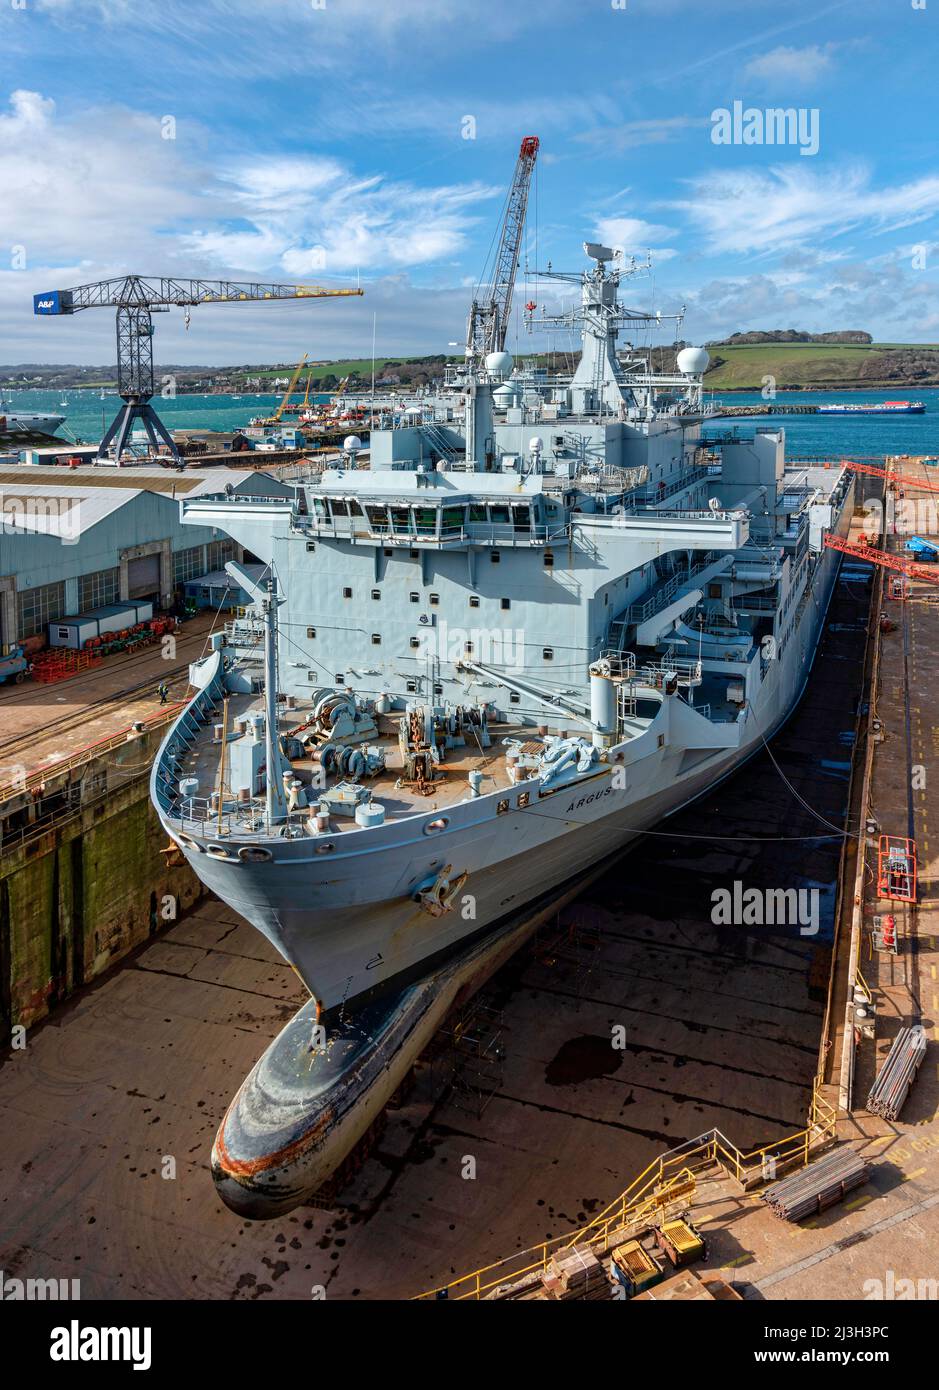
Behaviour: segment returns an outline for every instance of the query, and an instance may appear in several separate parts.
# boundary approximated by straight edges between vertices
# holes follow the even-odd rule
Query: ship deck
[[[489,722],[488,729],[491,744],[489,748],[466,746],[445,749],[432,786],[423,790],[415,784],[400,784],[404,766],[396,729],[401,715],[377,715],[378,735],[371,738],[350,740],[354,745],[380,748],[385,757],[385,770],[374,776],[361,779],[371,793],[371,800],[384,806],[386,818],[399,818],[452,806],[470,798],[469,772],[482,772],[481,795],[513,787],[504,739],[517,739],[538,752],[545,742],[533,726],[516,722]],[[181,768],[184,776],[198,778],[200,801],[218,789],[221,770],[221,745],[207,735],[196,744]],[[291,759],[290,766],[307,789],[308,801],[315,804],[317,794],[350,779],[335,773],[316,783],[320,768],[314,756]],[[232,695],[229,700],[229,727],[240,717],[263,709],[263,698],[253,695]],[[255,797],[252,802],[238,808],[236,815],[245,834],[260,828],[259,819],[263,814],[263,797]],[[281,731],[288,735],[306,722],[311,712],[310,706],[299,705],[281,717]],[[347,816],[333,811],[330,821],[330,834],[357,829],[351,810]],[[224,813],[235,810],[233,790],[224,776]],[[310,813],[308,806],[297,813],[304,821]],[[572,724],[570,733],[578,732]]]

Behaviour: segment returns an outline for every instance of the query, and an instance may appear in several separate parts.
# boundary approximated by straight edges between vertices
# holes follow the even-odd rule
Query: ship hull
[[[622,851],[641,834],[708,791],[754,755],[791,715],[806,687],[841,557],[828,549],[818,558],[812,593],[782,661],[775,663],[743,728],[737,748],[702,751],[690,768],[687,747],[665,747],[631,767],[624,787],[617,787],[609,766],[589,780],[499,818],[476,812],[472,801],[454,807],[452,828],[430,844],[419,832],[395,831],[397,839],[323,859],[309,840],[286,842],[275,863],[247,865],[184,850],[203,883],[259,929],[295,968],[324,1011],[371,997],[433,972],[443,961],[494,931],[522,907]],[[442,870],[451,878],[467,875],[451,911],[435,918],[414,900],[415,887]]]

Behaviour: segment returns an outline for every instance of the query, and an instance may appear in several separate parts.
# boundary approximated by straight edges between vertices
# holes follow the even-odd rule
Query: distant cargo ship
[[[889,401],[881,403],[839,403],[818,405],[816,413],[828,415],[896,415],[921,414],[925,413],[925,404],[917,401]]]

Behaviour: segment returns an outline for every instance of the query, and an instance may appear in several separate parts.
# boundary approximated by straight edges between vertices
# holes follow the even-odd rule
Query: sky
[[[229,364],[370,355],[397,356],[449,351],[464,340],[467,303],[488,259],[522,136],[541,138],[508,347],[518,352],[571,342],[527,331],[519,307],[529,300],[554,311],[569,302],[574,286],[534,279],[537,268],[582,269],[584,240],[601,240],[644,263],[623,296],[631,305],[671,315],[685,308],[681,337],[698,343],[753,328],[863,329],[885,342],[939,342],[939,154],[935,65],[939,49],[939,0],[487,0],[0,0],[0,363],[114,361],[114,311],[96,308],[68,318],[34,318],[32,295],[125,273],[362,286],[364,298],[198,307],[187,330],[179,310],[157,317],[155,356],[160,362]],[[772,145],[763,112],[780,109],[798,117]],[[658,341],[672,341],[675,327],[666,317]]]

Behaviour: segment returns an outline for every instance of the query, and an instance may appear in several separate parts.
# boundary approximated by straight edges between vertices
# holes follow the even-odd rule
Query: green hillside
[[[921,345],[875,343],[871,344],[811,344],[789,343],[727,344],[708,344],[713,362],[705,379],[709,390],[761,390],[764,376],[773,375],[778,389],[822,389],[828,387],[867,389],[939,385],[939,344]]]

